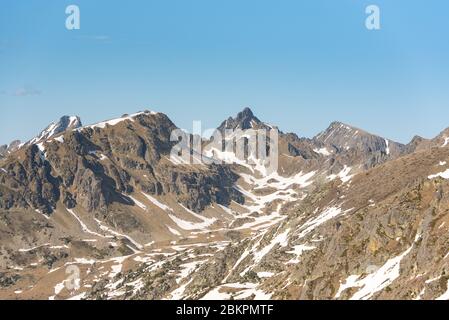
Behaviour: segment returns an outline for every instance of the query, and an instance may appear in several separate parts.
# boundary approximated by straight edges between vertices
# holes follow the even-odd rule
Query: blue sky
[[[339,120],[401,142],[408,142],[415,133],[431,138],[449,125],[449,2],[445,0],[422,1],[344,0],[239,1],[197,0],[132,1],[80,0],[64,1],[44,0],[6,1],[0,3],[0,145],[16,138],[29,139],[50,122],[65,114],[78,114],[86,124],[145,109],[164,112],[180,127],[191,130],[192,120],[202,120],[204,127],[214,127],[246,106],[250,106],[259,118],[278,125],[283,130],[310,137],[327,127],[332,120]],[[381,31],[370,31],[365,28],[365,6],[376,3],[381,9]],[[69,31],[65,27],[65,7],[71,4],[79,5],[81,13],[81,29]]]

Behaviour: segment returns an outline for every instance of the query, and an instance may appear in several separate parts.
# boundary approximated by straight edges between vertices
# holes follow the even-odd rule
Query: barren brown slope
[[[280,171],[265,177],[255,166],[195,165],[173,163],[167,155],[173,143],[169,141],[169,131],[175,127],[164,114],[145,112],[68,132],[42,144],[20,150],[12,157],[0,161],[3,209],[0,213],[2,264],[0,296],[11,298],[163,299],[198,298],[229,299],[322,299],[443,298],[447,295],[448,207],[447,163],[449,148],[441,140],[432,148],[407,149],[406,156],[387,154],[387,143],[381,137],[368,137],[375,148],[365,149],[364,138],[348,149],[287,134],[281,134]],[[81,273],[81,287],[73,292],[64,287],[65,268],[70,265],[79,266]],[[233,126],[265,126],[247,110],[231,121]],[[292,146],[303,152],[291,154]]]
[[[263,272],[273,274],[267,279],[261,279],[262,284],[259,288],[268,293],[273,293],[273,298],[293,299],[332,299],[336,298],[375,299],[434,299],[440,297],[448,290],[449,252],[449,182],[441,178],[428,179],[429,175],[447,170],[448,165],[439,165],[449,158],[449,148],[434,148],[430,151],[418,153],[401,158],[357,175],[348,183],[334,182],[319,186],[303,201],[289,209],[289,218],[249,244],[242,243],[251,253],[234,268],[232,279],[236,281],[252,271],[254,275]],[[253,259],[263,250],[269,250],[261,260]]]

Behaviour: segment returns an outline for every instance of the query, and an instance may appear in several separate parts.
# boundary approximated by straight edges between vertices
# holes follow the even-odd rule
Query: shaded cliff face
[[[227,205],[231,200],[242,201],[243,197],[231,187],[236,177],[226,166],[179,166],[170,162],[169,155],[174,143],[170,141],[170,134],[176,127],[165,115],[158,113],[145,112],[98,124],[65,131],[58,135],[42,140],[42,133],[38,139],[39,143],[31,143],[21,149],[17,156],[6,160],[4,167],[5,172],[0,173],[2,196],[0,200],[0,208],[8,209],[15,208],[27,208],[36,209],[45,213],[50,213],[56,208],[57,202],[61,201],[69,209],[79,205],[89,212],[98,211],[106,212],[109,205],[115,202],[126,204],[133,202],[126,195],[137,189],[152,194],[172,193],[189,208],[200,211],[213,202]]]
[[[279,171],[267,175],[259,164],[187,164],[170,158],[170,153],[176,141],[170,141],[171,133],[176,127],[165,114],[145,111],[81,128],[70,116],[62,127],[52,124],[32,142],[23,145],[0,160],[0,297],[31,299],[39,298],[62,299],[71,297],[90,299],[414,299],[448,298],[449,198],[449,136],[446,130],[434,139],[428,140],[417,137],[406,146],[337,122],[311,140],[292,133],[279,133]],[[219,129],[270,129],[274,127],[259,120],[249,108],[221,124]],[[80,289],[69,290],[63,286],[68,264],[78,266],[80,273]]]

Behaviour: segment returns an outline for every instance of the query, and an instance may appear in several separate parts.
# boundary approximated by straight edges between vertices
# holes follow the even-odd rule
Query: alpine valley
[[[239,161],[232,163],[192,164],[175,161],[169,156],[173,146],[170,136],[176,126],[164,113],[144,111],[84,127],[77,116],[65,116],[50,125],[29,142],[15,141],[0,148],[0,299],[276,299],[300,300],[311,299],[449,299],[449,128],[433,139],[415,137],[408,145],[401,144],[340,122],[334,122],[314,138],[302,138],[293,133],[279,132],[278,171],[268,174],[258,165]],[[274,127],[258,119],[247,107],[237,115],[224,121],[217,129],[266,129]],[[213,157],[233,159],[235,154],[217,152]]]

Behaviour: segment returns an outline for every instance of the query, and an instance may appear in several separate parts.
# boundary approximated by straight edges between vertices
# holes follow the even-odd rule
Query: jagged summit
[[[16,151],[24,146],[28,146],[33,144],[37,144],[50,139],[68,130],[71,130],[82,127],[81,119],[77,116],[73,116],[63,115],[57,122],[53,122],[50,124],[35,137],[23,144],[20,140],[15,140],[8,145],[4,145],[0,146],[0,159],[7,156],[7,155]]]
[[[238,113],[237,118],[242,117],[254,117],[254,115],[252,111],[249,107],[245,107],[242,111]]]
[[[265,130],[278,129],[281,136],[283,133],[277,126],[269,124],[269,123],[261,121],[258,117],[254,115],[253,111],[248,107],[246,107],[241,111],[234,117],[229,117],[227,120],[223,121],[217,129],[220,131],[224,131],[226,129],[243,129],[241,130],[253,129],[257,130],[261,129]]]
[[[218,128],[218,130],[222,131],[225,129],[244,129],[242,130],[251,129],[266,128],[267,126],[257,118],[249,107],[246,107],[234,117],[230,117],[221,124]]]
[[[39,135],[28,142],[27,144],[34,144],[39,143],[59,134],[67,130],[75,129],[81,127],[82,125],[80,118],[77,116],[69,116],[65,115],[60,118],[59,121],[52,123],[43,130]]]

